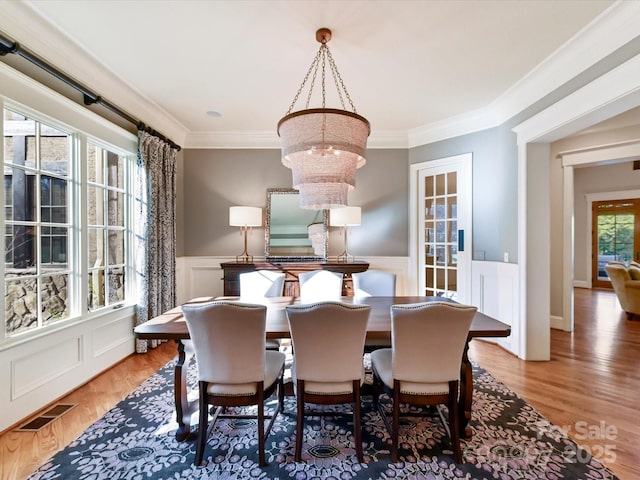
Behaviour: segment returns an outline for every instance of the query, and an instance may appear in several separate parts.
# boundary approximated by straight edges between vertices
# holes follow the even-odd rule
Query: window
[[[125,172],[126,158],[90,143],[88,150],[88,239],[89,297],[88,306],[92,310],[124,300],[125,272],[125,195]]]
[[[4,149],[5,312],[4,337],[10,337],[42,328],[48,325],[126,301],[126,250],[130,233],[127,203],[130,198],[127,186],[128,171],[131,167],[132,156],[87,138],[83,133],[56,126],[54,121],[43,121],[31,114],[5,108],[3,112]]]

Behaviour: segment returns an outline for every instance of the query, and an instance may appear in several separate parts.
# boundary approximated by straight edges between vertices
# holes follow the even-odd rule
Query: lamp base
[[[337,256],[337,262],[342,263],[349,263],[355,261],[355,257],[346,251]]]
[[[238,255],[236,257],[236,262],[239,263],[253,263],[253,256],[249,255],[245,252],[242,253],[244,254]]]

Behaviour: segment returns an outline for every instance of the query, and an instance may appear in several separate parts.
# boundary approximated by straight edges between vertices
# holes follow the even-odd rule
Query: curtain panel
[[[135,259],[138,295],[136,311],[136,324],[140,324],[174,307],[176,302],[176,223],[175,218],[176,206],[176,165],[177,149],[158,137],[141,130],[138,135],[139,141],[135,190]],[[157,346],[158,342],[154,340],[137,340],[136,351],[143,354],[148,348]]]

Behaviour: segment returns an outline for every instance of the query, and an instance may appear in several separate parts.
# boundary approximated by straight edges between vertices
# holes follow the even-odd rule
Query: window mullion
[[[71,204],[75,206],[73,216],[75,226],[72,230],[72,242],[80,248],[73,248],[74,253],[73,260],[75,266],[74,271],[75,292],[78,293],[74,303],[77,315],[84,315],[88,310],[89,281],[88,248],[88,202],[82,200],[88,198],[87,171],[88,142],[85,134],[78,134],[75,138],[73,152],[73,169],[77,180],[73,182]]]

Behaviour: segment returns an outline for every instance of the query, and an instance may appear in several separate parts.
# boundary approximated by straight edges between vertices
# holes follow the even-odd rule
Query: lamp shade
[[[361,207],[357,206],[347,206],[347,207],[331,209],[330,212],[330,225],[338,227],[357,226],[361,224]]]
[[[229,209],[229,226],[254,227],[262,226],[262,209],[258,207],[240,206],[231,206]]]

